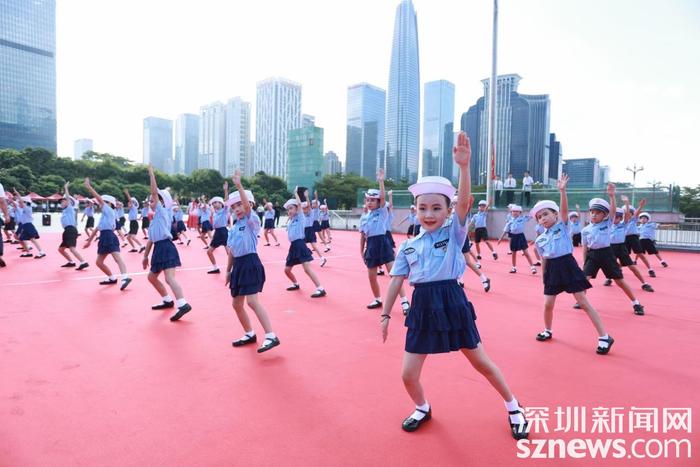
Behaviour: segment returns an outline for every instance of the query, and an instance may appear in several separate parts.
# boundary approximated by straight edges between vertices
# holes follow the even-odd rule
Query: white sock
[[[165,303],[166,302],[172,302],[173,300],[170,296],[166,294],[166,295],[162,297],[162,301]]]
[[[636,299],[632,301],[632,304],[634,305],[638,305],[641,303]]]
[[[217,270],[219,269],[218,266],[215,265],[214,264],[210,270],[211,271]]]
[[[601,339],[605,339],[607,340],[609,338],[608,334],[603,335],[605,336],[600,336],[598,342],[598,346],[600,346],[602,348],[606,348],[610,345],[609,344],[607,341]]]
[[[403,296],[405,297],[401,297],[401,303],[408,303],[408,301],[407,297]]]
[[[129,279],[128,274],[124,273],[125,274],[121,274],[121,277],[122,281],[128,279],[128,277]]]
[[[317,289],[319,291],[324,291],[324,290],[323,286],[318,286]]]
[[[265,334],[265,339],[267,339],[271,340],[276,338],[276,334],[274,332],[270,332]]]
[[[519,403],[515,397],[510,401],[504,401],[507,409],[509,412],[519,410]],[[521,425],[525,423],[525,419],[521,413],[513,415],[509,413],[509,418],[511,423]]]
[[[107,277],[109,278],[108,279],[111,281],[112,281],[116,280],[116,276],[112,275]]]
[[[375,300],[379,302],[381,302],[381,297],[375,297]]]
[[[480,278],[482,282],[483,284],[483,282],[487,282],[488,280],[488,279],[483,273],[482,275],[481,273]]]
[[[245,333],[245,335],[249,337],[251,337],[255,336],[255,332],[256,331],[252,330]]]
[[[182,298],[181,299],[177,299],[177,306],[180,307],[181,307],[187,304],[187,303],[186,299]]]
[[[418,420],[422,420],[426,415],[425,413],[418,411],[420,410],[415,410],[413,414],[412,413],[411,418]],[[427,413],[430,409],[430,405],[427,401],[422,405],[416,405],[416,409],[419,409]]]

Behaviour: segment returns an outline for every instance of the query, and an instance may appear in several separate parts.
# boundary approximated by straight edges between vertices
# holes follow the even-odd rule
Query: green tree
[[[51,175],[44,175],[40,176],[36,182],[32,186],[32,191],[33,191],[43,196],[49,196],[55,193],[63,191],[63,185],[65,184],[65,180],[61,177],[57,175],[49,174]]]
[[[20,185],[15,187],[8,185],[11,188],[17,188],[18,192],[22,190],[27,191],[31,190],[35,179],[33,171],[26,165],[21,164],[10,168],[0,170],[0,179],[7,177],[14,177]]]
[[[680,204],[679,208],[681,213],[682,213],[687,217],[700,217],[700,184],[695,187],[682,187],[680,194]]]
[[[336,208],[347,209],[354,207],[357,203],[357,193],[359,189],[366,189],[377,185],[367,178],[352,174],[334,174],[325,176],[321,181],[317,182],[316,187],[320,198],[327,198],[331,208],[338,207]]]
[[[205,195],[210,198],[214,196],[223,196],[223,187],[224,179],[218,171],[207,169],[194,170],[190,177],[190,181],[189,192],[190,196],[198,197],[201,195]]]

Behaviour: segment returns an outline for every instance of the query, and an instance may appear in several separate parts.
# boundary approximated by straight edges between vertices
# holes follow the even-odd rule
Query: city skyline
[[[225,7],[205,0],[197,8],[154,1],[139,5],[140,15],[132,15],[137,2],[114,5],[79,0],[57,4],[59,155],[70,156],[75,138],[94,138],[96,151],[112,152],[139,161],[142,118],[152,114],[172,119],[184,112],[196,113],[201,104],[234,95],[254,103],[256,83],[267,76],[284,76],[301,83],[304,89],[303,112],[316,115],[318,125],[325,128],[326,147],[345,159],[345,111],[347,86],[362,81],[386,87],[396,1],[377,3],[362,0],[340,11],[332,5],[313,3],[313,10],[326,21],[311,21],[298,14],[299,6],[274,1],[269,4]],[[523,94],[548,93],[551,98],[552,129],[562,143],[564,159],[593,154],[610,167],[613,181],[632,181],[625,167],[635,163],[646,167],[637,177],[638,186],[652,180],[690,184],[699,162],[687,159],[689,170],[679,173],[657,154],[691,157],[693,129],[699,125],[694,110],[700,103],[700,91],[692,84],[700,68],[697,57],[687,52],[700,44],[700,34],[692,27],[700,16],[698,5],[680,1],[657,5],[652,2],[588,2],[584,7],[547,0],[532,6],[516,2],[500,4],[499,74],[517,73],[524,77],[520,90]],[[424,0],[413,0],[420,22],[421,84],[443,78],[456,84],[455,119],[482,94],[480,81],[490,70],[490,30],[491,2],[441,2],[439,7]],[[165,4],[173,20],[152,31],[153,20]],[[325,56],[303,55],[302,46],[316,43]],[[183,27],[198,29],[200,24],[207,24],[200,39],[195,33],[178,37]],[[159,40],[161,54],[155,55],[142,46],[148,40]],[[231,15],[238,17],[241,26],[232,32],[225,25]],[[104,76],[83,71],[87,58],[93,70],[110,69]],[[118,34],[118,23],[130,23],[130,36]],[[231,52],[237,57],[232,65],[216,58]],[[358,20],[369,33],[354,34]],[[185,59],[192,61],[192,67],[175,67]],[[614,106],[613,111],[601,112],[602,106]],[[257,33],[265,23],[266,37]],[[206,74],[197,70],[207,63]]]

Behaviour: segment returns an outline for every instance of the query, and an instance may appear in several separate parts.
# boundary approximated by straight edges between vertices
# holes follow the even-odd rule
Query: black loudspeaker
[[[50,226],[51,224],[51,215],[49,214],[43,214],[42,217],[42,225],[45,226]]]

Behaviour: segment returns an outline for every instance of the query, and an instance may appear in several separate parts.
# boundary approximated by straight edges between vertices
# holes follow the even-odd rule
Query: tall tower
[[[366,83],[361,83],[348,87],[347,102],[346,151],[346,172],[366,177],[371,180],[375,178],[377,169],[381,163],[383,167],[384,151],[384,138],[386,105],[386,94],[384,90]]]
[[[454,110],[455,88],[454,84],[445,80],[426,82],[424,88],[424,112],[423,135],[423,157],[422,176],[442,176],[451,180],[454,175],[452,169],[453,164],[452,155],[454,124]]]
[[[143,122],[143,164],[152,164],[154,168],[169,174],[173,174],[173,123],[171,120],[154,117],[146,117]]]
[[[248,168],[248,164],[252,163],[250,155],[250,103],[243,101],[240,97],[236,97],[229,100],[226,105],[226,121],[225,156],[223,176],[226,177],[234,173],[236,169],[240,169],[242,174],[246,174],[252,172]]]
[[[255,171],[263,171],[270,175],[286,178],[287,172],[287,157],[288,153],[287,142],[289,130],[302,128],[301,97],[301,85],[297,83],[281,78],[270,78],[257,83],[256,114]]]
[[[411,0],[403,0],[396,9],[389,78],[386,120],[385,143],[385,167],[387,178],[398,180],[405,178],[410,182],[416,181],[418,173],[420,121],[420,85],[417,19],[415,10]]]

